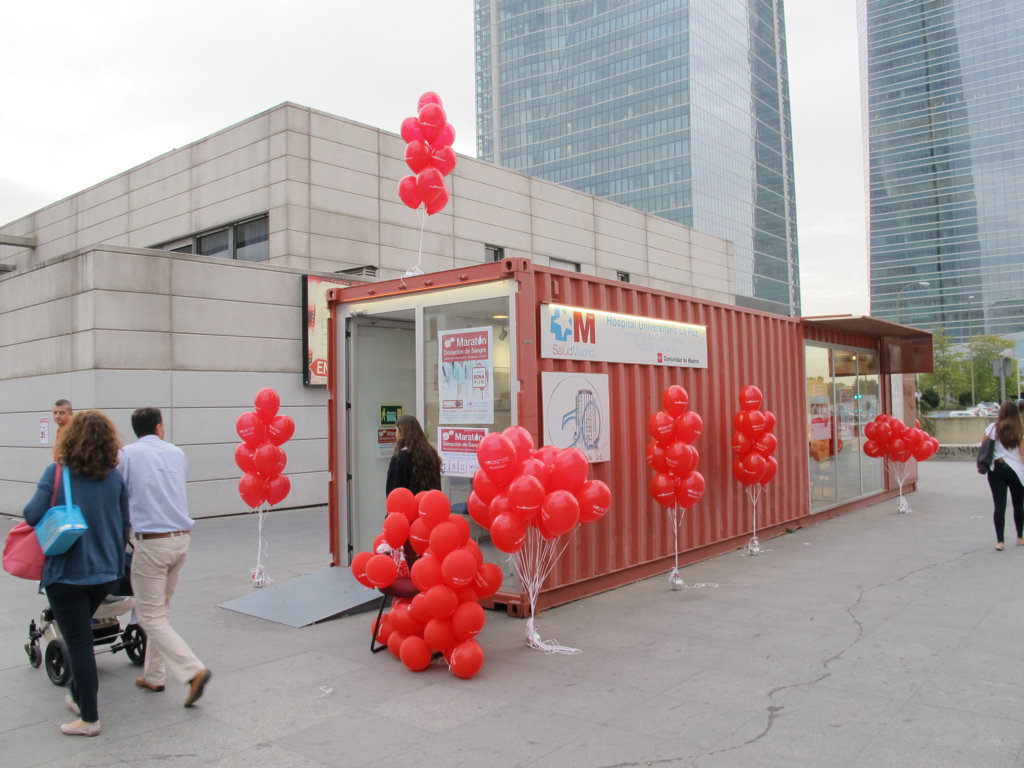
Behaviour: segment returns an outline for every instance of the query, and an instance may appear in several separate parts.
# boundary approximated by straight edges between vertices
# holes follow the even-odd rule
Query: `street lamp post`
[[[968,298],[968,320],[969,326],[968,343],[970,364],[972,403],[972,407],[976,404],[975,389],[975,376],[974,367],[973,344],[973,320],[972,303],[975,298],[972,294]]]
[[[916,286],[925,287],[930,287],[930,281],[915,281],[905,285],[898,291],[896,299],[896,322],[900,323],[900,302],[902,295],[908,288]]]

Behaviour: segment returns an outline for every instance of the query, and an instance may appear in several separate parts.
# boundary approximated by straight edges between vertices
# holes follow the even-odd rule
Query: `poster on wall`
[[[610,461],[610,405],[608,375],[593,373],[542,372],[542,392],[544,444],[560,448],[575,447],[583,451],[591,463]]]
[[[494,420],[493,386],[492,331],[491,326],[449,331],[440,331],[438,335],[439,365],[439,392],[440,408],[439,421],[442,425],[461,424],[492,424]]]
[[[643,364],[680,367],[707,368],[707,330],[704,326],[553,304],[542,304],[539,331],[541,356],[545,358]]]
[[[328,335],[327,331],[328,311],[326,293],[331,288],[355,285],[355,281],[336,278],[302,275],[302,297],[304,321],[303,326],[303,348],[304,352],[303,371],[304,384],[318,386],[327,386]]]
[[[462,427],[442,427],[438,427],[438,450],[442,464],[442,473],[449,477],[472,477],[479,466],[476,454],[478,444],[490,431],[486,428]]]

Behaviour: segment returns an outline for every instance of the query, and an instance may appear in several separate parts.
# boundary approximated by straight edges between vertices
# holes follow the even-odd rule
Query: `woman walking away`
[[[415,494],[425,490],[440,489],[441,463],[438,453],[428,441],[418,420],[413,415],[405,415],[398,419],[396,448],[389,465],[386,480],[386,493],[390,494],[395,488],[405,487]]]
[[[1024,430],[1017,405],[1011,402],[1005,402],[1001,406],[995,423],[988,427],[985,435],[995,441],[993,463],[987,476],[994,504],[993,518],[997,537],[996,550],[1003,550],[1006,499],[1008,490],[1011,499],[1017,536],[1017,546],[1024,546],[1024,458],[1022,458]]]
[[[128,497],[121,474],[115,470],[119,445],[115,426],[100,411],[84,411],[75,414],[62,433],[58,448],[58,463],[50,465],[43,473],[34,496],[22,512],[26,522],[34,527],[51,505],[55,482],[59,482],[55,503],[64,504],[62,465],[69,469],[73,505],[78,505],[89,528],[64,554],[46,557],[42,582],[53,613],[67,646],[71,676],[70,693],[64,701],[81,718],[61,726],[63,734],[93,736],[100,734],[98,707],[98,679],[93,644],[92,615],[123,574],[125,553],[129,532]]]

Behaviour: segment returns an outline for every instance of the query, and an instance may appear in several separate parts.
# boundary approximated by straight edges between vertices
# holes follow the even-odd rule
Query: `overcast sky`
[[[185,145],[286,100],[395,132],[425,90],[439,92],[456,133],[455,150],[475,157],[473,0],[446,0],[442,3],[402,0],[374,3],[273,0],[156,3],[110,0],[99,4],[54,0],[42,3],[12,3],[4,11],[3,55],[0,61],[0,223],[6,223],[131,168],[173,148]],[[794,134],[798,224],[804,314],[869,313],[855,0],[785,0]]]

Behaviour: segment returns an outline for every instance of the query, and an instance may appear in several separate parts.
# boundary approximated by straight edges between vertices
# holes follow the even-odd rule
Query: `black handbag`
[[[993,462],[995,442],[992,438],[986,436],[980,446],[977,453],[976,462],[977,470],[979,474],[987,474],[990,470]]]

